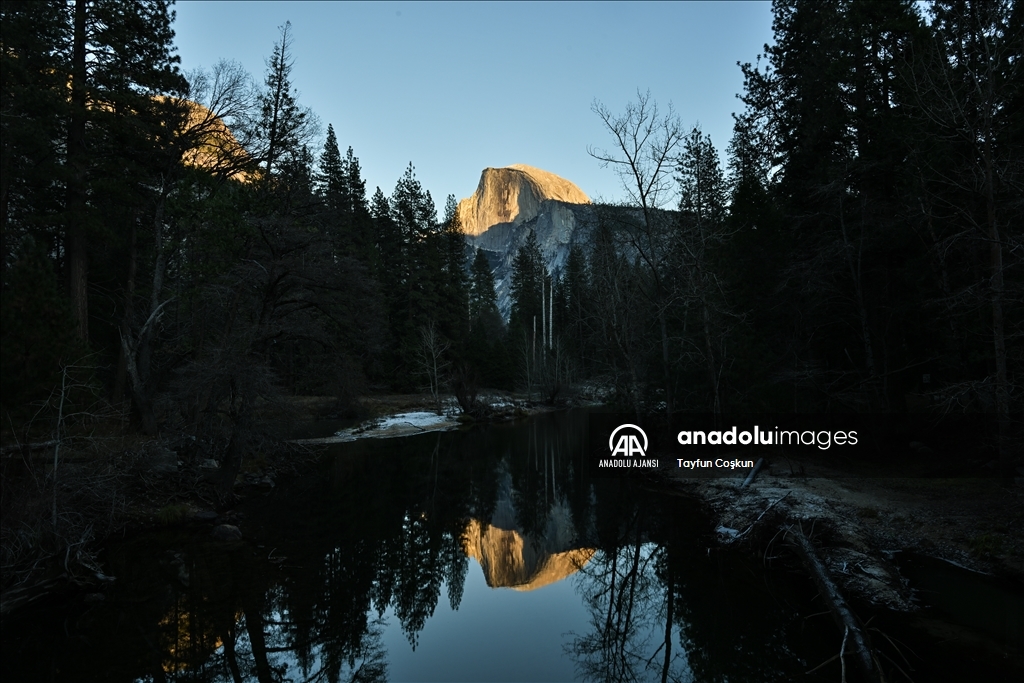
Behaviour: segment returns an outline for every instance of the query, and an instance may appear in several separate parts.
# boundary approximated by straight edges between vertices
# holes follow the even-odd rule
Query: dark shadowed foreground
[[[842,638],[816,597],[817,588],[781,544],[759,551],[718,545],[711,520],[691,498],[654,493],[638,481],[590,480],[581,462],[586,423],[582,410],[469,431],[339,444],[318,470],[249,501],[233,522],[242,530],[243,540],[217,540],[210,522],[111,541],[103,556],[105,572],[117,578],[106,591],[49,602],[4,622],[2,668],[6,681],[469,680],[840,681]],[[895,559],[916,588],[916,611],[910,614],[850,603],[867,628],[888,680],[945,681],[1011,681],[1021,674],[1020,591],[1014,588],[915,556]]]

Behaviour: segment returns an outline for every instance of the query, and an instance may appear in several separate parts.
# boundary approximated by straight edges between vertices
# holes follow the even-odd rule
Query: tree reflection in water
[[[672,497],[653,496],[636,486],[604,481],[597,486],[598,551],[577,577],[577,589],[590,611],[590,631],[576,635],[564,650],[574,659],[581,680],[614,682],[641,681],[723,683],[730,680],[760,683],[818,679],[805,673],[835,653],[838,646],[829,629],[812,629],[800,615],[822,611],[812,605],[815,590],[799,575],[773,570],[746,552],[714,548],[706,520],[690,502]]]
[[[658,680],[663,681],[691,681],[686,658],[679,652],[673,653],[674,579],[669,548],[647,541],[643,524],[645,510],[637,505],[617,529],[609,529],[613,535],[580,574],[579,590],[589,609],[592,632],[581,636],[577,634],[566,650],[575,659],[577,671],[583,680],[616,682]]]
[[[289,481],[246,507],[242,528],[257,542],[215,543],[201,530],[181,530],[131,538],[108,551],[106,569],[119,578],[109,599],[98,605],[59,608],[47,619],[40,611],[18,623],[4,622],[4,651],[0,661],[5,680],[105,681],[298,681],[325,682],[385,680],[388,670],[383,618],[390,613],[414,649],[445,591],[452,610],[460,608],[468,567],[467,552],[479,561],[490,585],[532,590],[577,572],[573,582],[590,612],[590,630],[567,647],[583,679],[609,681],[658,680],[725,680],[770,681],[802,677],[806,660],[787,649],[786,624],[792,622],[785,592],[760,582],[765,572],[731,556],[707,553],[707,523],[695,508],[613,481],[588,481],[580,459],[586,416],[570,413],[468,432],[346,444],[318,473]],[[488,656],[460,651],[451,657]]]

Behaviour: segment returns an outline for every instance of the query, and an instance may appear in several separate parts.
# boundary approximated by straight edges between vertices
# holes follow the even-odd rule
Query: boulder
[[[144,461],[147,469],[152,472],[158,474],[172,474],[177,472],[179,463],[177,452],[161,446],[152,450]]]
[[[215,540],[223,542],[232,542],[242,540],[242,534],[238,527],[228,524],[221,524],[214,527],[211,532],[211,535]]]

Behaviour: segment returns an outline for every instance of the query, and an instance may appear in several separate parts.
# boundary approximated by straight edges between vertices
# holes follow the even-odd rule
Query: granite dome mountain
[[[458,211],[462,225],[467,235],[476,236],[501,223],[521,224],[534,218],[540,213],[544,202],[551,200],[569,204],[590,204],[590,198],[573,183],[552,173],[523,164],[515,164],[502,168],[487,168],[483,171],[476,191],[458,204]]]
[[[512,261],[532,230],[535,234],[548,271],[556,277],[560,274],[572,245],[585,239],[595,221],[594,208],[588,196],[572,182],[547,171],[522,164],[516,164],[501,168],[486,168],[482,173],[476,191],[458,204],[458,211],[469,247],[474,250],[479,247],[485,252],[494,270],[498,307],[504,317],[508,317],[511,307],[511,283]]]

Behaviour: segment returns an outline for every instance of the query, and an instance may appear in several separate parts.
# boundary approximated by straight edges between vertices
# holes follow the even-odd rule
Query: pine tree
[[[354,255],[366,264],[372,273],[376,275],[378,266],[378,255],[374,248],[375,240],[375,230],[367,200],[365,181],[362,177],[360,164],[352,148],[348,147],[343,163],[345,171],[345,184],[347,203],[342,218],[341,228],[349,237]]]
[[[402,237],[392,217],[390,204],[380,187],[377,187],[371,200],[369,211],[374,231],[374,243],[378,261],[380,265],[380,279],[386,290],[390,291],[401,284],[404,278],[404,262],[405,247]]]
[[[60,140],[64,125],[63,118],[66,108],[66,56],[60,48],[66,38],[66,3],[59,0],[31,3],[5,2],[0,5],[0,73],[0,97],[4,112],[0,119],[0,263],[0,280],[6,288],[6,269],[16,260],[15,253],[29,231],[45,230],[44,241],[56,247],[58,237],[52,229],[52,215],[64,201],[56,195],[53,181],[62,174]]]
[[[386,346],[391,352],[387,362],[389,372],[397,367],[399,362],[398,350],[403,334],[402,298],[405,292],[405,281],[407,277],[406,246],[392,216],[391,205],[381,189],[377,187],[371,201],[370,212],[375,234],[375,247],[378,269],[377,273],[385,303],[387,326],[389,339]]]
[[[345,162],[341,156],[333,126],[329,123],[324,148],[319,159],[319,172],[316,177],[317,192],[331,214],[336,220],[350,204],[348,193],[348,176]]]
[[[287,22],[279,28],[281,37],[274,47],[271,57],[267,61],[267,72],[265,78],[265,90],[259,95],[260,115],[256,130],[256,138],[262,145],[259,156],[262,160],[265,178],[269,180],[278,170],[279,166],[302,154],[303,145],[309,140],[316,128],[316,120],[310,111],[299,106],[296,93],[291,82],[291,74],[294,64],[291,54],[291,23]]]
[[[369,261],[365,256],[365,241],[355,239],[352,228],[352,202],[350,197],[347,161],[341,156],[333,126],[329,124],[325,144],[318,163],[319,169],[316,175],[316,184],[317,194],[324,208],[321,218],[324,228],[331,241],[336,258],[345,255],[363,254],[363,261]]]
[[[721,224],[725,216],[726,190],[724,179],[720,166],[717,152],[711,141],[710,136],[702,136],[699,127],[694,127],[690,134],[685,138],[678,168],[678,181],[680,185],[680,213],[694,221],[696,225],[712,229]]]
[[[325,207],[324,222],[339,255],[349,255],[364,263],[374,275],[380,262],[375,247],[374,223],[368,207],[365,186],[359,163],[350,146],[345,156],[341,156],[333,126],[329,125],[325,144],[319,160],[319,171],[316,177],[318,194]]]
[[[614,379],[620,400],[639,413],[642,403],[641,393],[647,381],[662,383],[666,378],[649,369],[652,338],[649,334],[656,311],[652,311],[641,284],[647,269],[621,254],[617,248],[615,230],[620,218],[599,211],[599,222],[595,230],[588,262],[588,310],[594,322],[592,363],[602,372],[610,374]]]
[[[420,329],[429,329],[443,323],[444,317],[441,286],[444,281],[444,262],[442,250],[441,227],[437,222],[436,210],[432,198],[415,177],[414,166],[410,163],[389,199],[385,198],[379,188],[372,201],[370,209],[375,227],[380,263],[379,277],[388,302],[389,326],[395,352],[393,363],[398,381],[407,381],[421,341]]]
[[[468,333],[470,324],[469,284],[466,265],[466,243],[454,195],[447,195],[444,218],[441,225],[441,232],[438,238],[442,264],[440,286],[443,310],[441,323],[442,329],[451,339],[458,340],[464,339]]]
[[[484,313],[497,312],[497,301],[493,271],[486,254],[478,247],[471,268],[470,312],[471,320],[477,321]]]
[[[354,154],[353,148],[349,146],[343,164],[345,172],[345,185],[347,192],[347,198],[349,202],[348,209],[354,217],[367,212],[367,203],[365,182],[361,175],[361,169],[358,158]]]
[[[528,234],[525,244],[519,249],[513,262],[513,267],[511,289],[512,307],[510,319],[510,328],[516,330],[518,334],[526,333],[532,335],[535,319],[540,331],[541,313],[541,292],[546,276],[546,271],[535,233],[531,230]]]
[[[729,147],[728,165],[730,172],[729,205],[726,223],[729,239],[721,248],[721,256],[715,260],[716,268],[730,294],[729,303],[739,320],[740,329],[728,341],[731,359],[728,369],[731,376],[744,378],[747,390],[732,392],[729,403],[729,410],[759,410],[765,405],[783,402],[776,397],[767,397],[751,387],[764,387],[771,384],[781,340],[779,320],[779,295],[775,287],[765,284],[785,281],[784,273],[795,250],[789,242],[792,232],[785,229],[775,197],[769,191],[768,156],[762,148],[754,122],[746,115],[736,117],[733,137]]]
[[[439,233],[435,206],[429,192],[424,190],[415,175],[415,169],[411,161],[392,194],[390,200],[392,215],[406,243],[411,244],[424,243]]]
[[[923,224],[933,244],[932,269],[941,276],[941,299],[951,319],[957,319],[972,332],[963,333],[951,326],[949,331],[963,338],[960,367],[950,367],[946,373],[963,377],[958,387],[975,386],[983,404],[998,415],[1000,468],[1005,476],[1012,474],[1011,414],[1020,412],[1019,395],[1021,355],[1010,350],[1021,335],[1020,260],[1013,245],[1020,243],[1021,198],[1024,194],[1020,163],[1024,155],[1024,85],[1024,10],[1020,4],[1003,0],[939,0],[933,3],[929,40],[914,53],[913,82],[917,86],[909,100],[916,137],[921,185],[915,198],[922,209]],[[957,388],[946,404],[960,410],[963,389]],[[985,340],[970,351],[965,353],[969,336]],[[966,362],[968,354],[986,359],[983,370],[977,360]],[[978,310],[986,310],[985,319],[979,321]]]
[[[60,363],[73,363],[82,349],[76,342],[66,298],[59,292],[52,264],[43,247],[30,238],[23,242],[18,258],[11,264],[4,281],[0,311],[0,324],[3,330],[3,342],[0,347],[0,403],[5,411],[21,416],[35,401],[46,398],[58,381]]]
[[[685,139],[679,163],[680,203],[679,226],[675,245],[679,296],[684,303],[680,328],[699,331],[686,343],[688,347],[700,350],[701,363],[708,379],[710,399],[707,404],[716,414],[722,409],[721,372],[724,360],[726,318],[729,314],[724,300],[722,280],[715,261],[716,253],[728,236],[725,220],[726,188],[716,149],[708,136],[703,136],[696,126]],[[687,318],[692,310],[697,320],[689,324]]]
[[[809,193],[810,186],[817,187],[822,178],[833,179],[848,164],[852,148],[849,123],[849,113],[843,88],[845,72],[850,68],[848,55],[843,49],[842,32],[845,27],[845,10],[849,0],[830,0],[826,2],[808,2],[804,0],[790,0],[774,4],[775,18],[773,25],[775,44],[767,51],[775,70],[774,91],[770,101],[779,111],[782,192],[791,199],[819,201],[820,193]]]
[[[507,349],[504,343],[505,337],[504,323],[496,304],[497,300],[493,272],[486,254],[478,247],[471,268],[469,298],[470,320],[470,331],[464,356],[478,372],[486,385],[496,387],[505,387],[510,386],[513,374]]]
[[[561,282],[561,293],[564,298],[564,320],[560,321],[558,326],[563,332],[569,351],[575,359],[584,375],[588,372],[591,362],[588,351],[588,334],[587,329],[589,313],[587,309],[588,289],[588,276],[586,258],[582,247],[578,244],[573,244],[570,248]]]
[[[762,73],[745,67],[748,111],[739,119],[747,128],[736,133],[765,142],[774,152],[768,189],[778,209],[790,216],[775,252],[788,252],[791,292],[781,298],[801,341],[780,333],[778,341],[798,350],[800,373],[813,366],[840,369],[856,396],[844,399],[880,409],[888,403],[881,367],[903,365],[905,361],[886,355],[906,347],[900,340],[881,341],[895,327],[882,321],[890,307],[903,308],[898,298],[913,287],[897,285],[885,264],[894,256],[914,247],[898,215],[906,210],[895,207],[896,190],[914,174],[908,163],[913,157],[908,143],[914,138],[903,108],[910,80],[899,76],[921,24],[912,3],[902,0],[874,2],[785,0],[775,3],[775,44],[767,49],[768,67]],[[744,181],[745,202],[762,203],[754,170]],[[745,162],[751,159],[749,140],[740,139]],[[857,343],[837,331],[841,329],[857,330]],[[844,383],[834,376],[828,383],[836,393]],[[740,202],[734,215],[749,209]]]
[[[148,175],[143,168],[164,162],[160,147],[167,142],[167,135],[180,127],[169,119],[183,115],[172,99],[159,95],[180,95],[186,84],[177,68],[178,58],[173,52],[173,15],[166,0],[140,0],[129,5],[111,0],[76,0],[68,16],[63,43],[56,49],[70,48],[64,87],[70,86],[66,117],[64,235],[65,268],[72,313],[81,339],[89,340],[89,308],[88,303],[90,246],[100,228],[110,224],[110,216],[89,197],[116,198],[115,205],[144,203],[144,188],[138,183]],[[105,185],[102,192],[95,192],[97,185]],[[106,166],[97,173],[96,165]]]

